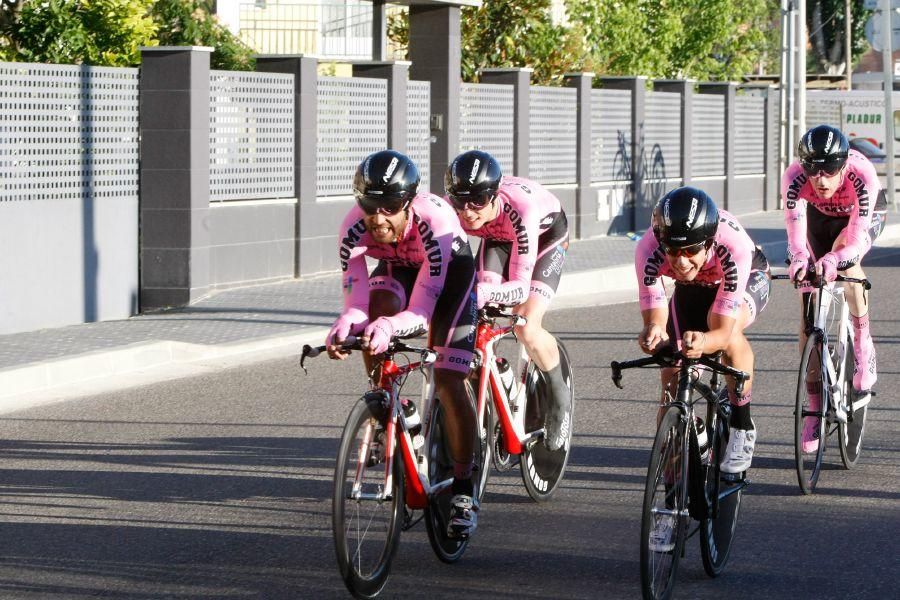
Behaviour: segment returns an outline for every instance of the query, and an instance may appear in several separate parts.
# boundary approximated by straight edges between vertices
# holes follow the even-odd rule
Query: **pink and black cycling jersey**
[[[399,296],[405,309],[389,318],[395,335],[410,336],[432,329],[430,342],[439,356],[436,365],[467,372],[472,354],[476,314],[472,289],[475,277],[474,260],[465,234],[453,209],[441,198],[429,193],[419,193],[409,207],[406,227],[396,243],[376,243],[367,231],[364,220],[365,214],[357,205],[353,207],[343,221],[339,235],[339,250],[344,298],[344,315],[353,315],[353,322],[368,320],[369,289],[385,289]],[[379,260],[378,266],[369,278],[366,256]]]
[[[538,183],[524,178],[503,176],[497,193],[498,213],[496,218],[477,229],[464,228],[467,233],[484,239],[478,257],[480,291],[486,301],[509,305],[523,303],[532,294],[536,294],[548,301],[553,297],[560,278],[568,237],[567,221],[558,198]],[[505,268],[500,268],[495,257],[485,255],[508,243],[507,249],[500,248],[499,256],[506,262]]]
[[[782,176],[781,193],[785,203],[785,220],[788,238],[788,251],[791,256],[806,253],[816,259],[831,249],[832,240],[815,240],[810,237],[837,237],[827,234],[825,230],[834,230],[828,225],[838,220],[837,224],[845,233],[846,244],[835,252],[838,268],[842,270],[859,262],[871,246],[883,223],[882,214],[885,208],[885,202],[881,186],[874,167],[869,160],[855,150],[850,150],[843,176],[843,181],[831,198],[827,200],[819,198],[814,189],[811,179],[806,175],[798,160],[791,164]],[[807,211],[808,206],[816,209],[811,213]]]
[[[765,271],[769,268],[765,257],[733,216],[723,210],[719,210],[719,224],[714,241],[698,274],[692,281],[678,281],[652,229],[648,229],[639,242],[635,253],[635,267],[638,280],[640,307],[641,311],[666,306],[667,296],[662,280],[664,276],[671,278],[680,286],[696,286],[717,290],[710,310],[715,313],[736,319],[747,292],[747,285],[752,271]]]

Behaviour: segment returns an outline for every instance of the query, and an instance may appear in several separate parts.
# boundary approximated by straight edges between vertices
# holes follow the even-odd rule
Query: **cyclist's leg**
[[[668,310],[669,315],[666,330],[667,336],[678,351],[682,349],[682,339],[685,331],[708,331],[708,314],[712,306],[716,293],[716,289],[703,286],[679,284],[676,282],[675,288],[669,301]],[[677,385],[678,367],[660,369],[661,384],[660,407],[657,416],[657,421],[661,418],[664,411],[663,405],[667,389],[674,395]]]
[[[465,380],[469,372],[473,356],[477,316],[476,302],[473,288],[475,281],[475,261],[471,255],[454,257],[448,267],[447,277],[433,314],[429,335],[429,345],[439,354],[435,366],[435,382],[437,394],[445,411],[445,428],[450,454],[454,462],[453,498],[447,534],[466,538],[477,526],[478,503],[475,494],[473,478],[476,425],[475,408],[470,401],[465,388]]]
[[[372,273],[369,280],[369,317],[371,321],[383,316],[393,316],[406,308],[418,271],[416,268],[394,266],[384,261],[380,261]],[[364,351],[362,355],[367,374],[372,372],[373,367],[381,361],[381,356],[372,357]]]
[[[526,317],[526,324],[516,327],[516,336],[523,344],[548,384],[550,401],[545,411],[545,432],[544,443],[549,450],[555,451],[565,446],[571,425],[571,394],[560,364],[560,357],[555,338],[543,328],[542,319],[554,296],[559,284],[568,245],[568,229],[565,214],[561,212],[552,225],[539,236],[538,254],[532,274],[529,297],[524,303],[516,307],[515,311]]]

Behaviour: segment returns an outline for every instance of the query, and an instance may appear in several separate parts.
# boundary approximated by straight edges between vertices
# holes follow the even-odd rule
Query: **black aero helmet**
[[[798,145],[798,156],[802,167],[808,175],[815,175],[823,170],[827,175],[834,175],[844,166],[849,154],[849,143],[845,135],[837,128],[827,125],[819,125],[809,130],[802,136]]]
[[[357,168],[353,181],[353,192],[360,207],[369,214],[375,214],[380,209],[389,214],[393,214],[404,208],[417,193],[420,177],[418,169],[411,159],[402,153],[392,150],[383,150],[367,156]]]
[[[450,164],[445,174],[444,184],[447,195],[454,207],[461,210],[468,201],[477,206],[484,206],[495,196],[500,184],[502,173],[499,163],[493,156],[486,152],[478,150],[470,150],[457,156]]]
[[[653,227],[655,235],[664,248],[682,248],[706,242],[714,237],[718,229],[719,213],[715,204],[706,192],[697,188],[685,186],[672,190],[657,202],[653,212]]]

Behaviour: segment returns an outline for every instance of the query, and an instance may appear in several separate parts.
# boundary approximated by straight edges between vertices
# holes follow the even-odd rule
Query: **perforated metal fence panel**
[[[695,94],[693,98],[692,125],[692,176],[696,177],[725,175],[724,130],[725,97],[720,95],[704,94]]]
[[[736,175],[759,174],[764,173],[765,147],[765,98],[749,96],[738,96],[735,100],[735,132],[734,136],[735,170]]]
[[[560,184],[576,182],[577,140],[577,91],[573,88],[560,88],[535,86],[530,88],[529,161],[529,177],[544,184]]]
[[[681,94],[669,92],[652,92],[647,94],[645,109],[645,125],[643,149],[646,168],[645,176],[654,179],[680,178],[681,164]]]
[[[136,198],[138,193],[138,108],[138,69],[133,69],[11,63],[0,63],[0,202],[90,198]]]
[[[381,79],[322,77],[318,79],[317,92],[318,115],[317,186],[317,197],[352,194],[352,178],[358,165],[368,155],[387,147],[387,81]]]
[[[288,74],[218,71],[212,70],[210,74],[210,201],[219,201],[294,197],[294,119],[293,76]]]
[[[622,181],[630,178],[630,167],[624,166],[623,157],[631,157],[631,92],[627,90],[602,89],[592,90],[591,139],[591,181]]]
[[[460,89],[460,117],[459,148],[460,152],[472,149],[480,149],[490,153],[497,159],[506,173],[512,173],[514,165],[514,89],[512,85],[494,84],[463,84]]]
[[[421,177],[420,190],[430,189],[430,151],[431,146],[430,115],[430,83],[423,81],[409,81],[407,92],[408,97],[407,110],[407,136],[408,156],[416,163]],[[443,189],[435,189],[433,193],[440,194]],[[436,180],[436,188],[441,186],[441,182]]]
[[[822,124],[830,125],[837,128],[841,128],[842,122],[842,115],[841,104],[838,100],[823,99],[813,96],[812,100],[808,95],[807,97],[806,110],[806,126],[803,130]]]

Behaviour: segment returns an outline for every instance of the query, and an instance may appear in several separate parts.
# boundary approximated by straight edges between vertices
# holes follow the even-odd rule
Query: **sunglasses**
[[[484,194],[477,196],[459,196],[448,194],[448,198],[452,206],[458,211],[471,210],[479,210],[483,208],[493,201],[494,195],[488,194]]]
[[[662,248],[667,255],[671,257],[676,258],[680,256],[684,256],[688,258],[692,258],[699,254],[703,249],[707,248],[710,243],[711,242],[705,241],[690,246],[682,247],[671,247],[661,243]]]
[[[807,176],[812,177],[823,175],[831,177],[840,172],[844,165],[844,161],[836,160],[817,163],[805,161],[801,161],[801,166]]]
[[[365,214],[371,216],[378,214],[389,216],[394,216],[407,208],[410,202],[406,199],[401,198],[397,199],[380,198],[374,199],[367,196],[359,195],[356,198],[358,205]]]

